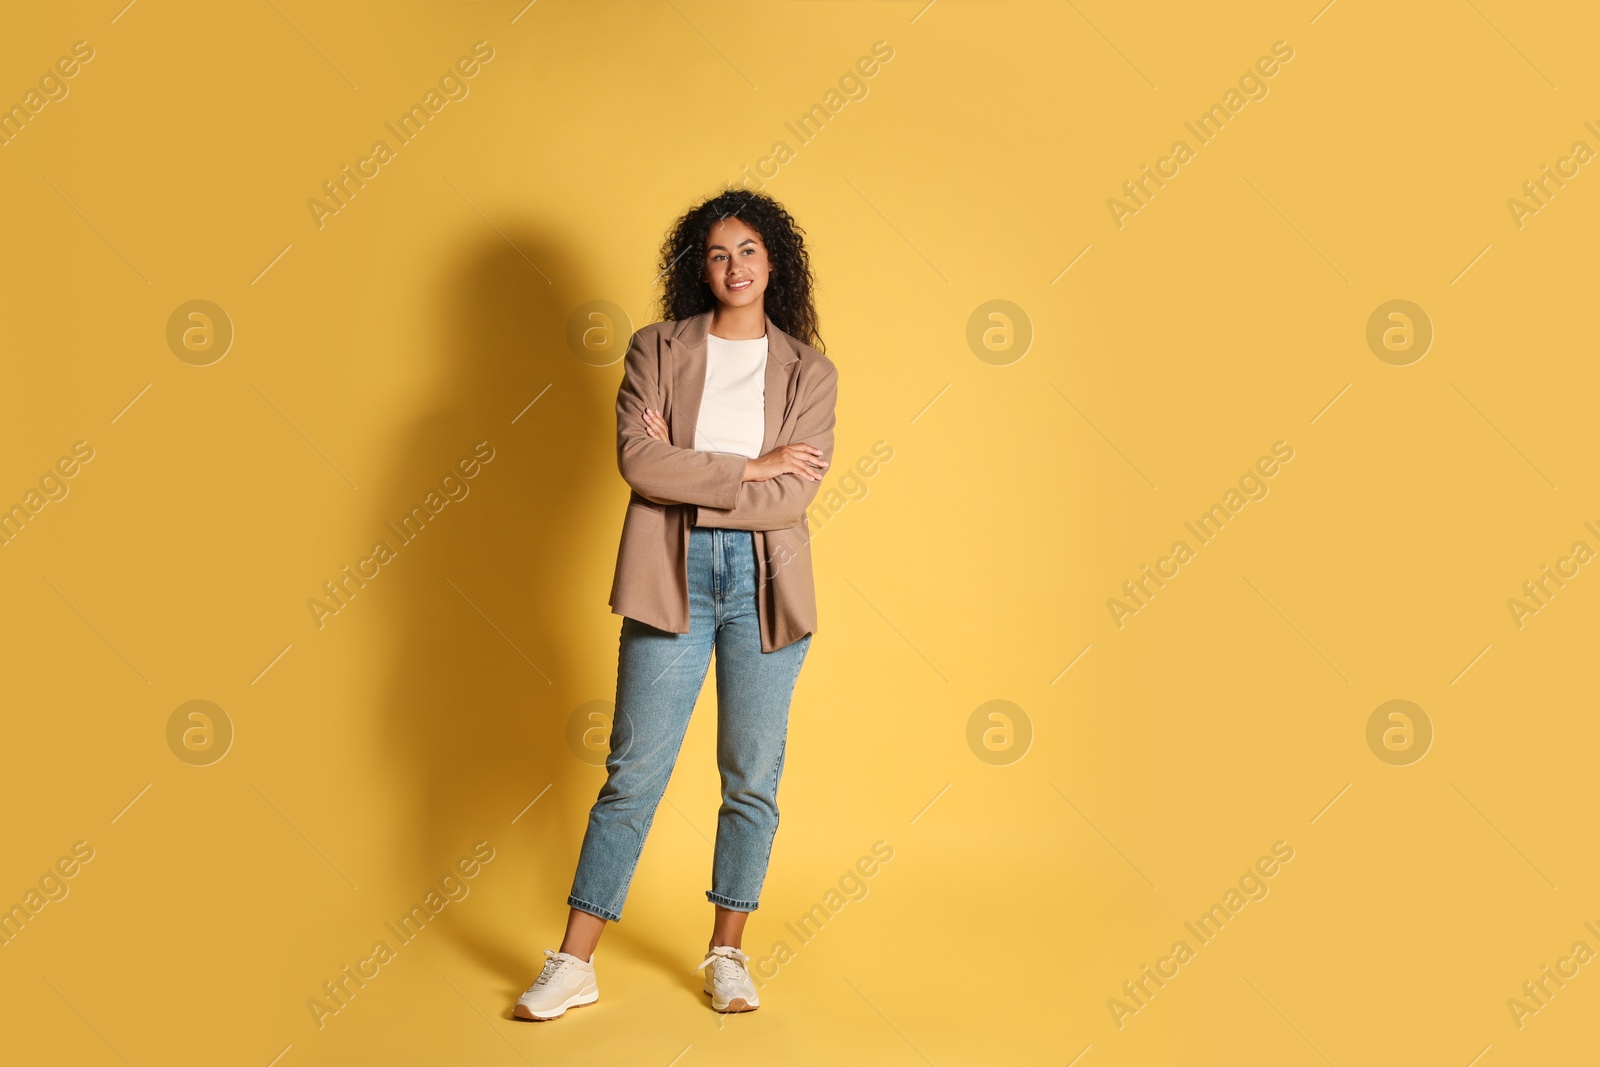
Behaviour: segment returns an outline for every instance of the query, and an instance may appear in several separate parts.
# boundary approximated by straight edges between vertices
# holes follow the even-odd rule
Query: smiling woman
[[[762,194],[728,190],[693,207],[672,227],[661,251],[664,320],[636,331],[628,347],[616,403],[618,468],[629,490],[610,603],[620,623],[617,691],[604,782],[592,807],[570,892],[565,937],[513,1009],[516,1018],[545,1021],[599,998],[592,955],[606,923],[619,920],[643,847],[716,652],[717,755],[722,791],[708,900],[715,907],[702,988],[716,1012],[752,1011],[761,1003],[741,946],[746,921],[759,903],[779,822],[777,793],[784,766],[790,702],[817,625],[805,514],[832,459],[838,372],[819,347],[809,262],[800,228],[780,205]]]

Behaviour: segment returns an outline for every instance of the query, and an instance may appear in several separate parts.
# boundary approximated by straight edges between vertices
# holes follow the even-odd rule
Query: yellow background
[[[19,901],[80,840],[95,854],[0,953],[7,1061],[100,1064],[523,1063],[1562,1064],[1593,1058],[1600,978],[1592,961],[1519,1028],[1506,1003],[1600,926],[1592,659],[1600,586],[1590,563],[1519,629],[1506,602],[1600,524],[1593,442],[1592,240],[1600,199],[1592,162],[1519,228],[1506,203],[1600,124],[1593,11],[1576,3],[1307,4],[506,2],[315,4],[76,0],[10,10],[0,44],[0,102],[18,101],[80,39],[95,55],[0,153],[7,236],[0,504],[19,502],[80,439],[95,455],[0,553],[7,765],[0,903]],[[511,1022],[510,1006],[558,941],[584,817],[604,774],[567,742],[578,709],[614,696],[618,618],[606,606],[626,491],[614,462],[615,354],[581,360],[565,339],[574,310],[599,299],[625,309],[615,337],[654,320],[656,250],[671,218],[766,158],[781,138],[794,152],[764,185],[807,229],[826,350],[841,372],[832,513],[814,538],[821,625],[795,697],[775,857],[745,948],[795,947],[751,1016],[716,1017],[699,989],[717,789],[709,682],[625,907],[596,954],[602,1001],[545,1027]],[[495,451],[459,499],[320,630],[306,604],[482,440]],[[306,205],[480,39],[495,56],[347,205],[319,228]],[[481,840],[495,852],[456,900],[319,1029],[306,1005]],[[1106,605],[1280,439],[1295,457],[1122,628]],[[197,298],[222,307],[236,334],[220,361],[191,366],[167,345],[168,318]],[[1367,346],[1368,318],[1397,298],[1422,307],[1435,333],[1423,359],[1393,366]],[[214,701],[235,730],[223,759],[194,767],[168,746],[168,720],[188,700]],[[1423,759],[1395,766],[1368,747],[1368,719],[1387,700],[1414,701],[1434,731]],[[1185,130],[1280,40],[1295,53],[1209,145]],[[1208,945],[1185,930],[1281,840],[1294,854]],[[991,299],[1020,307],[1033,343],[991,363],[967,345],[968,320]],[[788,129],[882,40],[894,53],[807,145]],[[786,931],[882,840],[894,853],[805,945]],[[1183,137],[1196,156],[1120,228],[1106,202]],[[1182,938],[1195,957],[1119,1027],[1107,1003]],[[1013,702],[1010,751],[969,746],[969,721],[990,700]],[[880,440],[894,451],[870,479],[843,480]]]

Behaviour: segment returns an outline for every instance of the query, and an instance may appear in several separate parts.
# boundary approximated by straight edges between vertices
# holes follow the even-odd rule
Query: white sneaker
[[[541,974],[517,1001],[514,1014],[517,1018],[536,1021],[547,1021],[561,1016],[570,1007],[593,1004],[599,997],[592,959],[586,962],[572,954],[545,949],[546,961]]]
[[[749,957],[736,947],[716,945],[703,963],[693,970],[706,969],[703,991],[712,997],[712,1005],[715,1011],[726,1013],[755,1010],[760,1005],[755,985],[748,972],[746,965]]]

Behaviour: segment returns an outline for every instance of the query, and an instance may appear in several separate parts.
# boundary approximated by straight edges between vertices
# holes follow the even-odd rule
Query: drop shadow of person
[[[575,748],[572,726],[583,704],[614,699],[620,617],[606,605],[627,491],[616,470],[614,405],[623,355],[635,324],[585,318],[611,347],[584,359],[568,344],[568,319],[589,297],[573,279],[575,259],[524,228],[479,242],[441,274],[434,395],[394,448],[393,475],[369,524],[395,552],[381,570],[398,572],[383,610],[395,628],[381,706],[382,756],[395,776],[398,896],[421,904],[431,889],[446,901],[430,926],[505,982],[506,1010],[541,970],[544,948],[560,945],[574,865],[604,769]],[[608,923],[604,948],[620,942],[669,971],[681,970],[680,954],[647,937]],[[494,856],[467,879],[456,865],[485,840]],[[476,888],[493,878],[496,897],[525,904],[476,906]]]

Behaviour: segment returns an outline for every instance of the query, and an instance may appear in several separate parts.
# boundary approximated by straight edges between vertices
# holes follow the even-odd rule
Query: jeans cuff
[[[707,891],[706,895],[708,900],[729,910],[746,911],[753,911],[758,909],[758,902],[739,900],[719,894],[713,891]]]
[[[569,896],[567,902],[568,906],[588,913],[596,915],[609,921],[620,922],[620,914],[590,903],[575,896]]]

